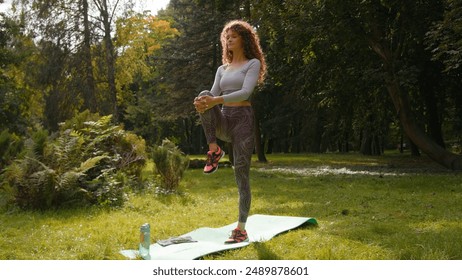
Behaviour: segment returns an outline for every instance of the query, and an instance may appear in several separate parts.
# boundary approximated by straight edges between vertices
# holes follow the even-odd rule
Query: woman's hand
[[[196,111],[202,114],[203,113],[207,110],[218,104],[215,99],[215,97],[209,96],[199,96],[194,99],[194,104]]]
[[[193,103],[197,112],[202,114],[203,113],[206,111],[207,107],[206,101],[205,98],[207,96],[199,96],[194,99],[194,103]]]

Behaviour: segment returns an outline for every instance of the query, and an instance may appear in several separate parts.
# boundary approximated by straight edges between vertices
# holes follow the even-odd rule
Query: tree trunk
[[[420,157],[421,155],[419,148],[414,143],[414,142],[409,140],[409,146],[411,151],[411,155],[415,157]]]
[[[254,112],[254,121],[255,131],[254,129],[255,137],[255,150],[258,158],[258,162],[261,162],[266,163],[267,161],[264,150],[264,146],[261,133],[260,124],[259,118],[257,112]],[[244,3],[244,14],[251,22],[251,7],[250,2],[251,1],[247,0]],[[257,110],[255,106],[252,109]]]
[[[85,84],[83,87],[84,103],[84,107],[94,114],[97,110],[97,104],[95,94],[95,83],[93,73],[92,59],[91,52],[91,36],[89,20],[88,7],[88,0],[82,0],[82,10],[84,25],[84,38],[83,47],[85,71]]]
[[[462,170],[462,156],[454,154],[445,150],[445,149],[437,144],[418,127],[411,113],[410,107],[407,94],[400,91],[399,83],[395,77],[391,77],[386,83],[387,88],[405,132],[412,142],[431,158],[440,164],[448,168],[455,170]]]
[[[362,154],[367,155],[372,155],[376,156],[377,155],[381,155],[382,153],[381,143],[379,137],[373,134],[369,131],[365,130],[363,134],[363,138],[362,138],[360,150]]]
[[[445,144],[443,138],[440,117],[438,113],[437,103],[437,99],[434,94],[434,91],[427,85],[421,89],[425,99],[426,112],[427,118],[427,132],[437,144],[444,148],[445,148]]]
[[[115,62],[114,47],[112,42],[111,29],[111,24],[112,18],[110,17],[107,2],[107,0],[102,0],[101,3],[100,10],[104,31],[104,41],[106,52],[107,75],[110,99],[112,107],[113,120],[117,122],[119,118],[118,106],[117,101],[117,93],[115,79]]]
[[[272,154],[273,152],[274,140],[273,138],[269,138],[267,142],[268,143],[267,146],[267,154]]]
[[[255,115],[255,121],[254,119],[255,125],[255,148],[258,158],[258,162],[262,162],[266,163],[267,161],[264,151],[264,146],[262,142],[261,132],[259,122],[259,120],[256,114]]]
[[[417,124],[412,114],[407,93],[401,91],[399,81],[394,70],[394,57],[390,49],[383,44],[381,44],[379,39],[369,38],[369,44],[375,53],[382,59],[386,76],[386,87],[391,98],[398,115],[404,131],[412,142],[432,159],[445,167],[454,170],[462,170],[462,156],[447,151],[427,135],[423,131]]]

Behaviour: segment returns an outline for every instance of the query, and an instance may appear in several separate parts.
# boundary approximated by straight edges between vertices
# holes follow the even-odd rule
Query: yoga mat
[[[197,242],[176,244],[164,247],[156,243],[150,245],[150,260],[193,260],[209,254],[226,250],[238,248],[246,246],[253,242],[264,242],[283,232],[293,229],[307,223],[316,225],[317,221],[313,218],[284,216],[261,215],[258,214],[248,217],[246,228],[249,238],[249,242],[243,242],[235,244],[224,244],[224,242],[229,236],[231,232],[237,226],[237,222],[220,228],[213,228],[203,227],[181,236],[189,236]],[[138,250],[123,250],[119,252],[126,257],[132,259],[138,258]]]

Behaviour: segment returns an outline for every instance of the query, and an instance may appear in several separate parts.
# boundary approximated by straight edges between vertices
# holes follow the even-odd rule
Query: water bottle
[[[147,222],[140,227],[140,236],[139,251],[139,255],[144,259],[150,259],[150,226]]]

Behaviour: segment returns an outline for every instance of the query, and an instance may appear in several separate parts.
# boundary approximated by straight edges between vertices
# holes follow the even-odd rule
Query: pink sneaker
[[[217,152],[213,152],[209,151],[207,153],[207,161],[203,172],[207,174],[210,174],[214,172],[218,169],[218,163],[221,158],[225,155],[225,153],[219,146]]]
[[[237,228],[232,231],[231,235],[228,240],[225,241],[225,244],[231,244],[243,242],[247,242],[249,241],[247,233],[245,230],[243,231],[238,228]]]

